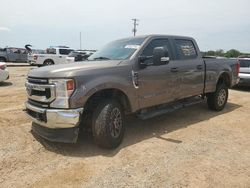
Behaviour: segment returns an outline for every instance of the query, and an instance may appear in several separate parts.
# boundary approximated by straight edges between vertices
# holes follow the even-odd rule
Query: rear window
[[[197,57],[197,53],[194,45],[192,41],[191,40],[177,39],[176,38],[175,43],[177,48],[177,52],[180,59],[193,59]]]
[[[240,67],[250,67],[250,60],[239,60],[240,64]]]

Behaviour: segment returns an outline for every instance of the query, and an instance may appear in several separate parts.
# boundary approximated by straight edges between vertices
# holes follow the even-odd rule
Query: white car
[[[8,79],[9,77],[9,72],[8,72],[6,63],[4,63],[0,62],[0,82],[2,82]]]
[[[245,57],[241,58],[241,57],[237,60],[239,60],[240,66],[239,76],[240,78],[238,85],[241,86],[250,86],[250,58],[243,58]]]
[[[60,64],[64,64],[69,62],[66,59],[69,53],[73,51],[74,50],[67,47],[63,47],[59,46],[60,47],[52,47],[47,49],[45,54],[34,54],[30,57],[28,57],[33,59],[29,59],[30,63],[31,64],[41,66],[53,65]]]

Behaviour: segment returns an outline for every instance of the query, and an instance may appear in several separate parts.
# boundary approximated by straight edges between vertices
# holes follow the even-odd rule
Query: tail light
[[[38,59],[38,55],[34,55],[33,57],[35,61],[36,60]]]
[[[6,65],[4,64],[2,65],[0,65],[0,69],[3,70],[7,69],[6,68]]]
[[[237,75],[238,77],[240,70],[240,63],[238,59],[236,66],[236,69]]]

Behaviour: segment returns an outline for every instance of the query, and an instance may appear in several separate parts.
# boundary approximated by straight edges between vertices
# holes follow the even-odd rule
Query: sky
[[[35,48],[44,49],[50,46],[63,45],[69,46],[76,49],[80,47],[79,36],[81,31],[83,49],[98,49],[108,42],[121,38],[133,36],[132,29],[133,25],[131,19],[135,18],[139,19],[137,35],[154,34],[163,34],[191,36],[195,38],[201,50],[215,50],[219,49],[228,50],[233,48],[250,54],[250,0],[146,0],[47,0],[13,0],[9,1],[5,0],[0,0],[1,11],[0,12],[0,47],[11,46],[22,47],[26,44],[32,44]]]

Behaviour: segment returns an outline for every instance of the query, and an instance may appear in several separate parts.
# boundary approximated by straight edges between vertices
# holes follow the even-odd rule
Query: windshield
[[[145,39],[145,37],[140,37],[142,38],[130,38],[114,41],[106,45],[100,50],[95,53],[88,58],[88,60],[122,60],[127,59],[138,49]]]

